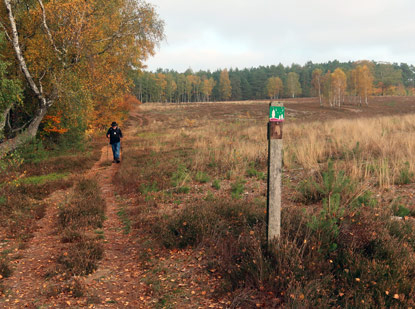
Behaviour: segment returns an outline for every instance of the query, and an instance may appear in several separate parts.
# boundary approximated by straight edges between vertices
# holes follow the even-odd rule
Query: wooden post
[[[270,120],[268,124],[268,139],[269,143],[268,162],[268,183],[267,206],[267,241],[269,245],[276,239],[280,238],[281,216],[281,188],[282,166],[282,151],[283,143],[282,138],[284,114],[284,108],[282,103],[274,102],[270,102]]]

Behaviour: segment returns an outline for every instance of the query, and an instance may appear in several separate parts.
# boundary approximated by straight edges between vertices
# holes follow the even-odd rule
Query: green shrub
[[[195,180],[201,183],[206,183],[210,181],[210,178],[206,173],[199,171],[196,173]]]
[[[398,204],[393,204],[392,208],[394,217],[395,216],[404,217],[409,216],[411,215],[411,211],[406,207],[404,205]]]
[[[353,186],[350,179],[345,175],[344,171],[338,171],[337,174],[333,166],[333,162],[328,160],[328,166],[327,171],[323,171],[321,179],[322,179],[321,183],[315,183],[316,190],[321,194],[322,198],[328,198],[333,195],[337,194],[341,197],[351,192],[353,188]]]
[[[410,165],[409,167],[409,162],[405,162],[404,165],[404,166],[400,171],[400,173],[398,177],[395,182],[395,184],[402,185],[412,183],[414,179],[414,173],[409,171]]]
[[[187,182],[191,180],[190,174],[187,168],[183,165],[179,165],[178,169],[172,174],[171,178],[171,182],[174,187],[182,186]]]
[[[323,206],[320,212],[312,217],[309,223],[309,226],[312,231],[316,233],[321,233],[322,237],[322,241],[321,245],[320,250],[333,251],[337,249],[337,245],[336,240],[339,234],[339,230],[340,218],[345,214],[345,210],[340,204],[340,195],[337,193],[328,198],[323,199]]]
[[[356,208],[363,207],[361,206],[375,207],[377,204],[377,200],[373,197],[373,193],[369,191],[362,192],[364,193],[360,195],[355,198],[351,203],[351,207]]]
[[[250,163],[249,166],[246,171],[246,176],[252,178],[252,177],[256,177],[260,180],[264,180],[265,179],[265,175],[264,173],[257,170],[255,164],[256,163]]]
[[[328,161],[327,171],[322,171],[303,181],[301,181],[297,187],[297,191],[301,194],[299,198],[302,202],[307,203],[314,203],[337,194],[342,198],[343,196],[347,196],[353,191],[354,185],[349,178],[345,175],[344,171],[340,171],[336,172],[333,165],[333,161]]]
[[[231,195],[233,199],[240,199],[242,194],[243,193],[245,189],[245,185],[246,181],[242,179],[239,179],[231,185]]]
[[[150,184],[141,184],[139,190],[143,195],[147,195],[150,192],[158,192],[159,190],[158,186],[156,181],[154,181]]]
[[[186,186],[180,186],[182,187],[177,187],[175,190],[176,193],[181,194],[188,194],[190,191],[190,187]]]
[[[216,179],[214,181],[213,179],[212,186],[213,188],[217,190],[218,190],[222,187],[221,186],[220,180]]]
[[[16,155],[20,156],[25,162],[29,162],[34,163],[43,161],[47,159],[48,157],[48,153],[45,149],[45,148],[41,139],[32,139],[30,142],[26,143],[18,148],[16,151]]]

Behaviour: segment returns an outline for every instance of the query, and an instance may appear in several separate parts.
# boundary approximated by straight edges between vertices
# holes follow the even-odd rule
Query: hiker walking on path
[[[120,150],[121,144],[120,142],[122,137],[123,137],[121,129],[118,126],[116,122],[112,122],[111,126],[108,131],[106,136],[109,138],[109,143],[111,144],[113,153],[113,163],[120,163]]]

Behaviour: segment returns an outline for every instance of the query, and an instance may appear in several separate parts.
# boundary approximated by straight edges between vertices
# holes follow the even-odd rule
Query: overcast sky
[[[191,67],[194,71],[230,68],[247,68],[281,63],[288,66],[294,63],[302,65],[309,61],[316,63],[325,62],[336,59],[340,61],[371,60],[415,64],[415,0],[230,0],[147,0],[154,5],[160,17],[165,23],[166,40],[161,44],[155,55],[146,62],[148,69],[153,71],[158,68],[173,69],[182,72]]]

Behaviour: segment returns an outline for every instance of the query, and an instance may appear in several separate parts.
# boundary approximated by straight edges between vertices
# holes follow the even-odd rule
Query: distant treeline
[[[303,66],[296,64],[285,66],[281,64],[254,68],[219,70],[213,72],[207,71],[193,72],[190,68],[182,74],[172,70],[164,70],[160,69],[155,72],[133,72],[134,85],[133,90],[136,97],[143,102],[195,102],[229,100],[252,100],[272,98],[303,97],[320,96],[324,103],[324,98],[332,105],[339,104],[347,94],[366,100],[369,95],[415,95],[415,66],[404,63],[399,64],[369,61],[347,62],[334,61],[318,64],[308,62]]]

